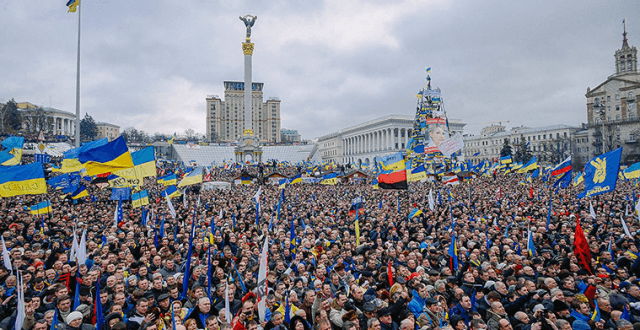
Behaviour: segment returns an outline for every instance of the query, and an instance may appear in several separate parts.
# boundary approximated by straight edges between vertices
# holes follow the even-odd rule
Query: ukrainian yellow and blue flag
[[[71,198],[75,200],[83,197],[87,197],[88,195],[88,193],[85,185],[80,185],[77,190],[71,194]]]
[[[150,204],[149,203],[148,194],[147,190],[143,190],[143,191],[136,193],[132,194],[131,196],[132,202],[132,206],[135,208]]]
[[[157,179],[157,183],[160,183],[166,186],[172,185],[176,185],[177,183],[177,178],[175,174],[173,173],[166,175]]]
[[[506,156],[500,158],[500,163],[503,164],[507,164],[512,163],[512,160],[510,155]]]
[[[582,172],[578,172],[578,175],[574,178],[573,182],[573,186],[577,186],[584,181],[584,174]]]
[[[173,144],[174,140],[175,140],[176,134],[174,133],[172,137],[167,141],[169,144]]]
[[[404,170],[405,166],[404,157],[401,152],[399,152],[394,154],[386,156],[380,157],[376,157],[376,162],[380,164],[383,170],[388,170],[393,171],[400,170]]]
[[[32,164],[4,167],[0,167],[0,197],[9,197],[28,194],[43,194],[47,193],[47,188],[44,176],[43,163],[32,163]]]
[[[14,136],[10,136],[3,140],[1,144],[5,149],[0,155],[0,165],[7,166],[12,166],[20,164],[24,145],[24,137]]]
[[[175,185],[171,185],[164,190],[161,195],[164,197],[168,196],[170,198],[176,197],[181,195],[180,191],[179,191]]]
[[[178,187],[182,187],[195,184],[202,183],[203,180],[202,167],[198,167],[194,169],[189,173],[183,177],[181,181],[178,185]]]
[[[33,215],[39,215],[44,214],[51,213],[51,204],[49,200],[47,200],[39,203],[30,207],[30,213]]]
[[[132,168],[116,171],[112,173],[121,177],[130,178],[140,178],[156,176],[156,166],[154,148],[152,145],[141,150],[131,153],[131,156],[135,167]]]
[[[427,178],[425,169],[424,164],[415,168],[410,171],[410,174],[407,179],[408,182],[414,182],[424,180],[428,179]]]
[[[241,184],[252,184],[252,178],[248,176],[241,176]]]
[[[333,172],[327,174],[322,177],[322,181],[320,183],[324,185],[333,185],[337,184],[337,173]]]
[[[301,174],[299,174],[295,176],[290,179],[290,184],[294,184],[302,182]]]
[[[624,170],[624,175],[627,180],[632,179],[639,178],[640,176],[640,162],[631,165]]]
[[[415,208],[410,212],[409,217],[410,219],[419,215],[423,213],[420,209],[416,208]]]
[[[535,156],[531,158],[527,164],[523,165],[518,171],[518,173],[523,173],[532,170],[534,170],[539,167],[538,166],[537,162],[537,158]]]
[[[76,10],[80,0],[69,0],[66,4],[66,5],[69,9],[68,8],[68,12],[76,12]]]
[[[130,153],[123,137],[121,136],[104,145],[84,151],[81,150],[78,156],[78,160],[84,165],[87,171],[87,175],[91,176],[134,167],[134,164]]]

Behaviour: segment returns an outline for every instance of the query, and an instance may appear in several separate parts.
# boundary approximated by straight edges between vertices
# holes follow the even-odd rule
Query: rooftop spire
[[[628,44],[626,28],[626,23],[624,18],[623,20],[623,43],[622,48],[629,48]]]

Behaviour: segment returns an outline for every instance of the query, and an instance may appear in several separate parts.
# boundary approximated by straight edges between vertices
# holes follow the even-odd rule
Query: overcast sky
[[[238,17],[247,13],[259,16],[251,32],[255,48],[253,59],[253,80],[265,84],[265,97],[280,97],[282,128],[297,129],[307,140],[389,114],[415,115],[415,94],[426,84],[425,67],[431,67],[432,86],[441,88],[448,116],[468,123],[464,132],[478,134],[484,122],[510,120],[509,126],[578,125],[586,120],[586,88],[597,86],[614,72],[614,52],[622,45],[622,20],[626,17],[629,43],[640,47],[640,1],[459,1],[437,0],[377,1],[339,0],[316,1],[110,0],[84,0],[82,4],[81,91],[81,116],[88,112],[96,120],[163,134],[181,133],[190,128],[205,134],[205,99],[208,94],[223,95],[223,80],[243,80],[243,57],[241,46],[246,29]],[[0,1],[0,45],[0,102],[13,99],[75,112],[77,13],[67,13],[64,0]]]

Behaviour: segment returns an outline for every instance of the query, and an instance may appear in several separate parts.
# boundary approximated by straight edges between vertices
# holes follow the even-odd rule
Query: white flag
[[[118,228],[118,207],[116,206],[114,213],[114,227]]]
[[[623,217],[622,218],[622,214],[620,220],[626,235],[631,238],[633,238],[633,237],[630,232]]]
[[[592,220],[595,220],[596,218],[596,214],[592,205],[591,200],[590,203],[590,215],[592,218]]]
[[[255,202],[258,202],[261,194],[261,186],[256,193],[253,198]]]
[[[269,237],[267,233],[264,242],[262,252],[260,258],[259,270],[257,286],[258,310],[259,316],[261,321],[265,321],[266,304],[267,292],[267,280],[266,282],[267,274],[267,263],[268,245]]]
[[[1,235],[0,237],[2,244],[3,251],[2,254],[3,262],[6,269],[11,273],[12,273],[12,271],[11,260],[7,249],[5,243],[4,239]]]
[[[78,264],[78,266],[84,264],[85,264],[87,258],[86,253],[86,229],[83,231],[76,255]]]
[[[176,212],[168,195],[165,196],[165,197],[168,207],[173,219],[177,218],[176,217]]]
[[[223,219],[223,211],[221,207],[219,214],[219,219]]]
[[[73,232],[74,230],[73,236],[73,240],[71,250],[70,249],[69,261],[76,260],[77,256],[78,245],[77,240],[76,229],[74,226]]]
[[[636,214],[638,218],[639,221],[640,219],[640,201],[639,199],[635,207]]]
[[[14,329],[22,329],[23,323],[26,316],[25,309],[24,294],[22,274],[18,274],[17,278],[16,289],[18,302],[17,300],[17,311],[16,316],[15,325]]]
[[[185,189],[185,192],[182,197],[183,197],[183,206],[186,210],[187,206],[187,192]]]
[[[229,293],[228,286],[228,282],[226,282],[225,295],[225,317],[228,323],[228,320],[232,320],[232,317],[230,312]]]
[[[433,195],[432,189],[430,189],[429,196],[429,201],[428,199],[429,205],[429,207],[431,211],[434,211],[435,203]]]

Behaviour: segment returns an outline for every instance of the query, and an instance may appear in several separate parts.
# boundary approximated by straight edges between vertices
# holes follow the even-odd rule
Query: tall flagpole
[[[75,131],[75,146],[76,148],[80,146],[80,57],[81,23],[81,11],[80,0],[75,0],[79,2],[76,6],[78,9],[78,36],[77,59],[76,96],[76,108]]]

